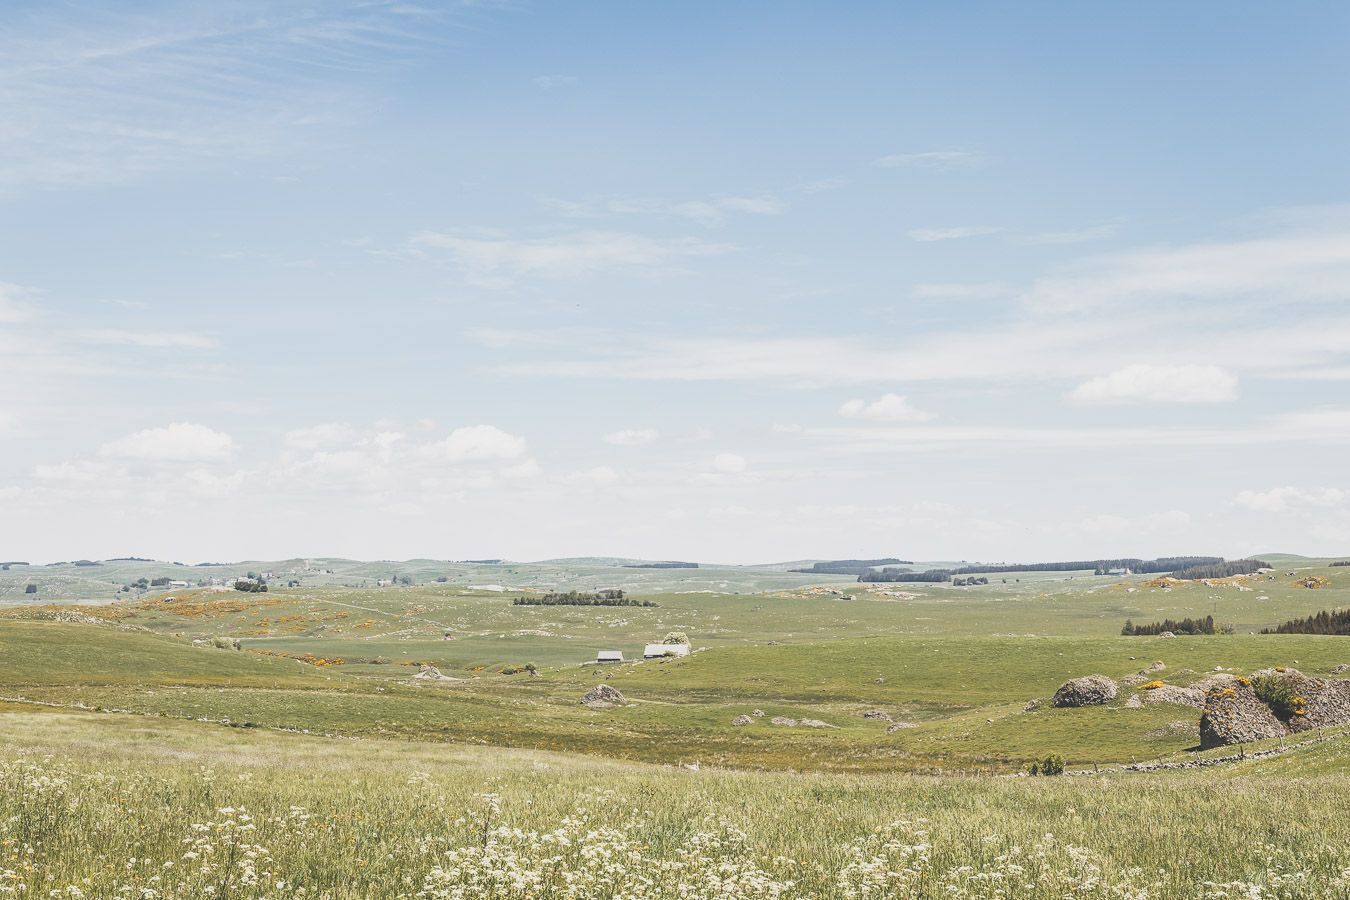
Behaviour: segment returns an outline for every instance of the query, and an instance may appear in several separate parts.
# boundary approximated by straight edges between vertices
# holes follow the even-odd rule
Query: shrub
[[[1038,776],[1053,776],[1060,775],[1064,772],[1065,764],[1063,757],[1058,754],[1051,753],[1041,760],[1032,762],[1028,768],[1029,775]]]
[[[1255,677],[1251,682],[1254,691],[1259,699],[1271,708],[1277,718],[1286,721],[1296,716],[1305,716],[1305,699],[1298,694],[1292,679],[1280,677],[1276,675]]]

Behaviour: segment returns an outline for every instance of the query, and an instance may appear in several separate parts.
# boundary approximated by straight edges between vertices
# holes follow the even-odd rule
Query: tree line
[[[1122,636],[1156,636],[1166,632],[1178,635],[1213,635],[1217,632],[1212,614],[1201,619],[1186,618],[1179,620],[1167,619],[1149,624],[1135,625],[1131,620],[1127,620],[1121,631]]]
[[[903,560],[895,558],[881,558],[877,559],[848,559],[821,561],[815,563],[810,567],[789,570],[795,573],[857,575],[861,575],[877,567],[894,565],[898,566],[913,565],[913,561]]]
[[[1226,561],[1210,564],[1192,566],[1173,572],[1173,577],[1185,580],[1196,580],[1216,578],[1223,578],[1239,575],[1253,574],[1260,569],[1272,567],[1266,561],[1246,559],[1242,560]]]
[[[981,564],[962,566],[953,570],[953,574],[996,574],[1016,572],[1055,571],[1077,571],[1092,570],[1099,575],[1106,575],[1112,570],[1129,569],[1133,573],[1146,574],[1171,572],[1193,566],[1218,564],[1224,562],[1223,557],[1195,556],[1176,556],[1148,560],[1137,558],[1124,558],[1045,562],[1025,564]]]
[[[623,590],[607,589],[593,592],[570,591],[566,592],[551,592],[535,597],[522,596],[513,599],[513,605],[538,606],[596,606],[619,607],[658,607],[656,603],[628,597]]]
[[[1341,636],[1350,635],[1350,609],[1342,610],[1322,611],[1308,617],[1290,620],[1274,628],[1263,629],[1261,634],[1295,634],[1336,635]]]
[[[923,572],[915,572],[905,569],[889,567],[881,570],[869,570],[862,573],[858,576],[858,582],[947,582],[952,579],[953,571],[945,569],[928,570]]]

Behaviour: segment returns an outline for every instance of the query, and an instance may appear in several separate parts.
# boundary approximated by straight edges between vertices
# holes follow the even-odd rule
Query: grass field
[[[1031,572],[986,586],[802,584],[755,593],[660,592],[642,595],[657,607],[514,607],[511,593],[440,582],[410,587],[303,586],[258,594],[190,589],[97,605],[13,606],[0,617],[0,822],[7,822],[0,892],[22,882],[28,896],[134,896],[522,897],[573,896],[1347,897],[1350,829],[1335,812],[1350,798],[1350,737],[1308,743],[1277,757],[1186,772],[1122,773],[1112,767],[1136,761],[1197,759],[1197,709],[1163,702],[1127,707],[1132,688],[1098,708],[1023,710],[1069,678],[1097,672],[1120,679],[1161,661],[1166,682],[1184,686],[1210,673],[1287,665],[1321,676],[1350,661],[1350,638],[1250,633],[1292,617],[1347,604],[1350,574],[1319,561],[1282,559],[1275,577],[1185,584]],[[1172,638],[1119,636],[1122,622],[1209,615],[1234,626],[1235,634]],[[634,655],[670,630],[687,632],[696,651],[688,657],[604,666],[583,663],[604,647]],[[1051,752],[1101,776],[1032,780],[1008,776]],[[618,687],[629,702],[613,709],[587,709],[578,699],[598,682]],[[514,853],[524,881],[493,882]],[[439,666],[446,680],[415,679],[422,662]],[[183,841],[204,840],[199,860],[183,860]],[[622,872],[594,864],[602,855],[628,860]],[[824,723],[819,727],[771,725],[773,717]],[[697,893],[723,872],[725,893]],[[871,709],[912,726],[891,730]],[[1311,574],[1328,580],[1316,590],[1299,586]],[[502,672],[532,662],[539,674]]]

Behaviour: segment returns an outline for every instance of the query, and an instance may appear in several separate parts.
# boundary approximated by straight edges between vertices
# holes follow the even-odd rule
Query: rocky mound
[[[891,724],[886,728],[887,734],[891,734],[901,730],[915,728],[919,725],[909,722],[899,721]]]
[[[1184,687],[1173,685],[1164,685],[1144,692],[1144,698],[1146,703],[1169,703],[1188,706],[1199,709],[1205,708],[1205,691],[1196,687]]]
[[[884,711],[875,709],[866,711],[861,715],[864,719],[885,721],[889,722],[893,719],[889,714]]]
[[[1236,680],[1229,685],[1211,688],[1206,694],[1200,724],[1200,742],[1203,749],[1278,737],[1286,733],[1285,725],[1275,715],[1271,708],[1257,696],[1255,689],[1245,680]]]
[[[435,666],[425,665],[412,677],[416,680],[421,681],[443,682],[448,681],[459,681],[460,679],[445,675],[439,671]]]
[[[602,709],[622,705],[627,701],[619,690],[608,684],[600,684],[593,688],[584,695],[580,702],[587,707],[594,709]]]
[[[775,716],[770,719],[770,724],[789,727],[793,727],[798,725],[798,721],[792,718],[781,716]]]
[[[1102,675],[1092,675],[1069,680],[1057,690],[1052,699],[1052,707],[1079,707],[1104,704],[1117,697],[1118,687],[1114,680]]]
[[[742,714],[737,716],[732,720],[731,724],[738,727],[752,724],[754,720],[751,716]]]

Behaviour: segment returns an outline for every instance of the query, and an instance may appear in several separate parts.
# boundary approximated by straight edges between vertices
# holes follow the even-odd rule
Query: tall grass
[[[108,715],[6,714],[0,717],[0,896],[116,898],[513,898],[964,897],[1049,898],[1342,897],[1350,893],[1350,824],[1342,815],[1350,784],[1343,774],[1314,779],[1169,775],[1077,779],[941,778],[733,773],[583,760],[554,754],[313,738]]]

